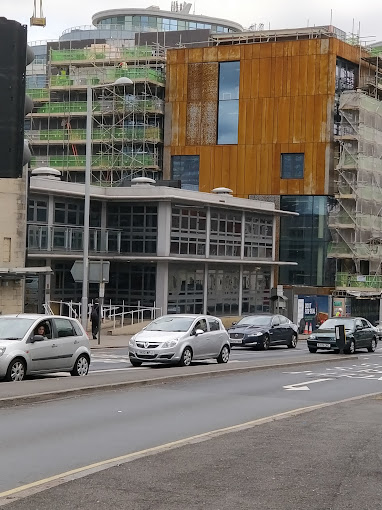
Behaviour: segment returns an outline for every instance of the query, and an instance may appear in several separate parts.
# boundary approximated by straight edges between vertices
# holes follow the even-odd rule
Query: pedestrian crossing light
[[[0,99],[1,103],[0,114],[0,178],[21,178],[23,166],[29,162],[31,155],[28,144],[24,139],[24,117],[33,110],[33,101],[25,95],[26,83],[26,68],[34,59],[34,54],[27,44],[27,27],[15,21],[0,17]]]

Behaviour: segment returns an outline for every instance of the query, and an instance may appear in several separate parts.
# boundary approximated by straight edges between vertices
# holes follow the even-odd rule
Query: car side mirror
[[[196,329],[195,332],[195,336],[197,336],[205,333],[204,332],[202,329]]]
[[[231,326],[232,325],[233,326],[237,324],[237,323],[236,321],[232,322]]]
[[[46,338],[42,335],[33,335],[31,338],[31,343],[39,342],[40,341],[44,341],[45,339]]]

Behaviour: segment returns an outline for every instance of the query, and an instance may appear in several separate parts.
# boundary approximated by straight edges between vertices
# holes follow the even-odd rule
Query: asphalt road
[[[290,359],[309,354],[306,342],[302,340],[295,349],[289,349],[285,346],[272,347],[267,351],[259,351],[252,348],[234,347],[231,352],[230,359],[230,363],[234,362],[236,363],[248,361],[259,360],[269,361]],[[150,368],[150,364],[145,364],[138,368],[133,368],[130,363],[127,348],[100,349],[92,352],[92,360],[90,368],[90,372],[112,371],[128,369],[135,370],[146,370]],[[208,360],[202,363],[216,363],[216,360]],[[322,352],[326,355],[335,353]],[[382,347],[380,349],[382,354]]]
[[[382,400],[369,399],[350,402],[255,427],[241,432],[237,432],[136,460],[56,487],[7,505],[5,510],[95,510],[231,510],[235,508],[245,510],[379,510],[382,506],[381,462],[382,440]]]
[[[349,357],[349,361],[308,366],[270,370],[239,375],[228,375],[137,389],[112,391],[93,395],[8,408],[0,409],[0,448],[2,461],[0,467],[0,492],[8,490],[49,476],[104,460],[199,434],[319,403],[333,402],[352,397],[382,391],[382,353],[365,354],[356,359]],[[186,505],[179,508],[192,508]]]

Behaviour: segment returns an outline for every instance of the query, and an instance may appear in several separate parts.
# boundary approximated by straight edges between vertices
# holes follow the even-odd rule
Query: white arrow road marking
[[[330,378],[326,378],[324,379],[319,379],[311,381],[308,381],[300,383],[283,386],[283,389],[288,390],[294,390],[298,391],[305,390],[310,390],[310,388],[306,385],[308,385],[325,381],[334,380]]]

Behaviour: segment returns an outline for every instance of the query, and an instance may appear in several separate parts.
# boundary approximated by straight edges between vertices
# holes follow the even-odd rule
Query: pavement
[[[13,502],[11,497],[4,502],[6,510],[71,510],[75,508],[86,510],[196,510],[204,509],[217,510],[307,510],[382,510],[382,458],[382,399],[377,396],[349,401],[301,414],[296,413],[289,417],[264,421],[243,430],[191,440],[185,445],[170,447],[156,454],[146,452],[125,462],[119,461],[113,466],[74,480],[68,476],[62,478],[60,486],[45,485],[43,491]]]

